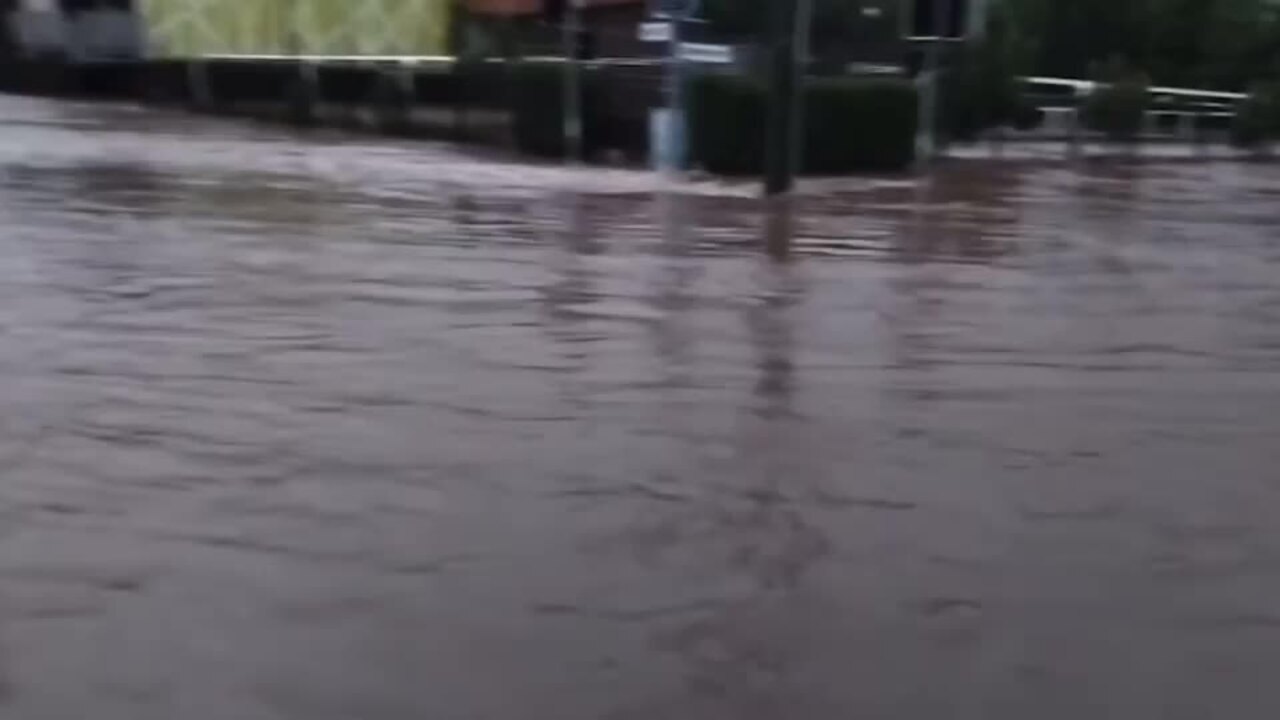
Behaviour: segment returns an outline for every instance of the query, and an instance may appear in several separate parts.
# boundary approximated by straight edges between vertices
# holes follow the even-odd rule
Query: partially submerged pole
[[[801,117],[803,74],[808,54],[808,43],[812,13],[812,0],[777,0],[774,4],[774,13],[770,19],[769,60],[770,81],[768,122],[766,138],[766,160],[765,195],[772,196],[791,192],[799,163],[800,147],[803,141]]]
[[[562,24],[562,36],[564,63],[563,84],[564,88],[563,113],[565,152],[566,157],[571,163],[582,159],[583,137],[583,125],[581,101],[582,82],[578,48],[581,29],[583,0],[569,0]]]

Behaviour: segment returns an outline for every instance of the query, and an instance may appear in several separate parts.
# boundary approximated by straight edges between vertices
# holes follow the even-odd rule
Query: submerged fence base
[[[182,107],[201,112],[251,117],[303,126],[339,127],[402,136],[470,142],[547,156],[540,146],[525,146],[521,128],[561,111],[558,92],[551,100],[528,94],[528,65],[559,63],[554,59],[531,63],[500,59],[457,60],[451,57],[370,57],[216,56],[203,58],[84,64],[0,61],[0,92],[136,101],[159,106]],[[659,97],[660,66],[642,62],[608,64],[608,83],[595,83],[591,103],[593,127],[587,160],[643,163],[649,148],[644,119]]]
[[[555,156],[560,122],[556,76],[535,66],[554,67],[555,61],[526,64],[496,59],[460,62],[450,57],[341,57],[229,56],[79,64],[54,61],[0,60],[0,92],[125,101],[261,119],[300,126],[342,127],[391,135],[478,143],[545,156]],[[1226,145],[1226,131],[1196,133],[1191,144],[1152,138],[1137,144],[1100,144],[1072,124],[1057,138],[1048,124],[1038,132],[1003,134],[993,143],[950,147],[945,156],[959,159],[1044,160],[1082,160],[1091,157],[1126,157],[1167,160],[1187,158],[1265,158],[1269,149],[1237,150]],[[607,78],[590,83],[593,159],[641,164],[648,156],[648,112],[660,102],[661,65],[640,61],[599,66],[607,69]],[[751,130],[744,120],[758,114],[758,107],[710,121],[710,127],[734,129],[733,138]],[[878,148],[889,147],[883,135],[865,129],[853,135]],[[726,158],[738,163],[750,159],[752,144],[743,141]],[[702,143],[704,150],[727,138],[726,131],[715,129]],[[901,163],[885,162],[851,171],[896,171]],[[876,101],[870,119],[883,125],[887,104]],[[816,153],[825,162],[840,143],[830,139]],[[850,121],[828,129],[838,138]],[[704,159],[702,164],[719,173],[727,170]],[[843,169],[823,167],[820,171],[839,175]],[[909,120],[889,124],[907,126]]]
[[[362,129],[391,134],[479,142],[499,146],[511,143],[513,124],[506,79],[509,69],[499,61],[461,68],[448,58],[415,61],[391,58],[362,59],[276,58],[263,57],[72,64],[53,61],[3,62],[0,66],[0,92],[65,97],[135,101],[160,106],[183,107],[202,112],[252,117],[307,126],[320,125]]]
[[[528,92],[522,92],[521,62],[493,59],[460,62],[450,57],[340,57],[228,56],[206,58],[84,64],[0,61],[0,92],[131,101],[161,106],[182,107],[201,112],[251,117],[303,126],[330,126],[403,136],[470,142],[540,154],[536,148],[516,147],[529,115],[545,115],[549,104],[559,113],[558,101],[529,103]],[[640,127],[658,96],[660,69],[641,63],[610,68],[610,80],[595,98],[596,119],[610,132],[595,133],[591,160],[643,162],[647,155],[647,134],[630,130]]]

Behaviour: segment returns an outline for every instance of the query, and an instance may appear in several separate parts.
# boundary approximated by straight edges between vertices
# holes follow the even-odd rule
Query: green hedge
[[[515,140],[518,150],[532,155],[546,157],[562,157],[565,153],[564,123],[565,67],[560,64],[526,62],[515,66],[511,93]],[[603,125],[603,118],[600,88],[600,71],[583,67],[581,75],[584,151],[590,154],[598,144]]]
[[[715,173],[734,175],[761,173],[765,163],[765,138],[767,117],[766,90],[762,83],[744,79],[716,76],[702,76],[692,83],[688,137],[690,154],[693,163]]]
[[[859,171],[894,171],[907,169],[914,161],[919,103],[915,87],[904,81],[831,79],[810,81],[806,88],[804,169],[808,172],[830,174]]]
[[[805,85],[805,149],[802,166],[805,173],[836,174],[863,171],[888,172],[906,169],[913,161],[919,101],[913,86],[904,80],[809,79]],[[690,81],[690,152],[692,162],[714,173],[730,175],[757,174],[763,171],[767,92],[758,80],[708,74]],[[564,67],[550,63],[524,63],[514,69],[511,97],[516,145],[523,152],[537,156],[561,158],[564,154]],[[603,87],[611,80],[606,69],[584,69],[582,77],[584,126],[584,151],[590,156],[603,147],[622,148],[642,155],[647,142],[647,121],[640,106],[631,111],[637,118],[625,118],[609,108]]]
[[[599,157],[602,150],[617,150],[638,161],[648,155],[648,109],[651,99],[644,81],[623,70],[584,66],[581,70],[581,102],[583,113],[583,151],[588,159]],[[526,62],[516,66],[510,78],[508,98],[514,118],[514,132],[517,148],[528,154],[546,157],[564,157],[564,66],[557,64]]]
[[[813,174],[899,171],[908,168],[914,160],[919,98],[910,82],[898,80],[871,80],[840,78],[817,78],[807,80],[804,87],[804,147],[801,170]],[[758,80],[709,74],[693,81],[691,91],[690,150],[693,162],[716,174],[734,175],[762,173],[765,156],[765,127],[768,101],[766,88]]]

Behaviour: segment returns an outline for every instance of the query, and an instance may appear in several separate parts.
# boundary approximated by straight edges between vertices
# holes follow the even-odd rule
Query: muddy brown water
[[[0,468],[0,718],[19,720],[431,720],[1270,719],[1280,710],[1280,231],[1280,170],[1255,163],[950,164],[934,179],[831,182],[809,186],[789,262],[761,253],[762,210],[750,187],[700,183],[672,196],[645,173],[524,167],[446,147],[274,130],[135,109],[0,99]]]

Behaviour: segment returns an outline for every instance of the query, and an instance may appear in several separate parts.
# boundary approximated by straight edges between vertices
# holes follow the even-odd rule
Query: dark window
[[[970,0],[913,0],[912,35],[919,37],[937,37],[960,38],[967,35]]]
[[[72,13],[98,9],[133,10],[134,0],[58,0],[58,6],[65,13]]]

